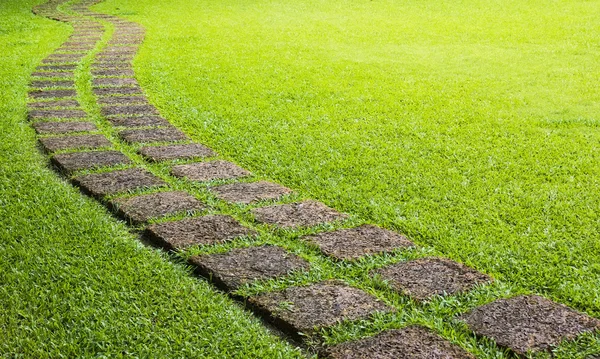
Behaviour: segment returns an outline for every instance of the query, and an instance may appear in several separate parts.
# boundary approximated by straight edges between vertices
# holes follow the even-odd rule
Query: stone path
[[[144,29],[139,25],[117,17],[93,12],[89,8],[97,0],[85,0],[69,7],[77,16],[57,11],[67,0],[51,0],[33,9],[35,14],[71,24],[75,31],[60,48],[43,60],[32,75],[28,117],[39,136],[41,148],[51,156],[51,163],[85,193],[105,203],[115,214],[143,231],[144,237],[167,250],[183,250],[196,246],[209,246],[258,235],[256,231],[231,216],[212,212],[210,207],[186,191],[174,190],[170,184],[176,181],[199,182],[209,185],[208,192],[226,205],[251,205],[256,224],[262,223],[270,231],[302,229],[345,220],[348,216],[314,200],[286,203],[292,190],[278,184],[264,181],[254,181],[249,171],[219,157],[217,153],[203,144],[195,143],[185,134],[170,124],[147,99],[134,76],[132,61],[144,39]],[[477,336],[490,338],[519,355],[548,350],[562,341],[600,328],[600,321],[539,296],[517,296],[493,301],[449,320],[463,321]],[[329,280],[304,286],[294,286],[245,298],[248,307],[294,337],[302,340],[300,333],[309,334],[345,321],[368,320],[376,313],[393,313],[397,309],[364,291],[337,280]],[[284,278],[290,274],[309,271],[311,267],[307,260],[277,246],[262,245],[232,249],[224,253],[189,257],[189,263],[196,267],[196,273],[209,279],[217,286],[229,292],[256,281]],[[423,258],[385,266],[372,271],[371,275],[381,277],[390,289],[419,302],[442,296],[468,292],[476,286],[489,284],[493,279],[475,270],[444,258]],[[429,329],[419,326],[410,326],[403,328],[386,330],[374,336],[325,348],[324,355],[333,358],[472,358],[471,354]],[[299,241],[317,247],[324,256],[339,262],[351,262],[365,257],[401,251],[416,246],[403,235],[371,225],[363,225],[358,227],[327,231],[301,237]],[[78,99],[81,94],[73,79],[82,61],[90,61],[91,89],[104,120],[115,128],[115,135],[110,136],[90,120]],[[170,170],[171,177],[160,176],[148,170],[148,164],[163,162]],[[137,160],[115,149],[135,145],[139,155]],[[115,28],[107,43],[102,42],[106,24]],[[183,219],[148,223],[176,215]],[[91,60],[92,49],[100,50]],[[230,181],[224,184],[211,181]]]

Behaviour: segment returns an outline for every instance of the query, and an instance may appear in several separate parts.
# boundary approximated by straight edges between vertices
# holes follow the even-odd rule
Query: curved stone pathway
[[[229,180],[234,182],[209,188],[210,192],[225,203],[239,205],[277,200],[290,193],[290,189],[271,182],[236,182],[252,174],[233,163],[219,159],[215,152],[202,144],[194,143],[182,132],[170,124],[148,100],[134,76],[132,61],[144,39],[144,29],[139,25],[117,17],[93,12],[88,7],[99,1],[85,0],[60,12],[66,0],[53,0],[35,8],[35,14],[71,24],[74,32],[64,44],[44,60],[32,75],[28,115],[43,150],[50,155],[51,163],[85,193],[106,204],[115,214],[143,231],[144,237],[167,250],[178,250],[200,245],[211,245],[256,235],[255,231],[225,214],[197,215],[208,206],[188,193],[172,189],[165,180],[143,168],[115,147],[119,143],[139,145],[138,155],[150,163],[180,160],[193,162],[170,166],[170,175],[183,181],[198,182]],[[463,314],[460,318],[476,335],[488,337],[517,354],[548,350],[562,341],[600,328],[600,321],[538,296],[518,296],[494,301]],[[369,320],[374,313],[396,310],[369,294],[336,279],[243,298],[247,307],[299,340],[306,334],[349,320]],[[188,262],[202,275],[228,293],[252,281],[286,277],[291,273],[309,270],[310,263],[278,246],[262,246],[234,249],[226,253],[192,256]],[[491,282],[491,278],[461,264],[442,258],[425,258],[390,265],[371,272],[386,280],[392,289],[417,301],[425,301],[439,295],[450,295],[467,292],[476,286]],[[419,326],[410,326],[400,329],[386,330],[372,337],[325,348],[323,355],[333,358],[474,358],[470,353],[444,339],[430,329]],[[340,262],[415,247],[405,236],[371,225],[314,234],[299,239],[322,249],[322,255]],[[304,228],[342,220],[347,216],[316,201],[310,201],[263,206],[251,210],[255,220],[269,226],[276,235],[278,228]],[[118,130],[118,138],[109,140],[81,107],[74,79],[80,62],[95,53],[90,69],[92,93],[104,119]],[[149,220],[176,214],[183,215],[182,219],[145,226]],[[115,28],[112,36],[104,46],[105,22]],[[160,188],[160,192],[134,195],[150,188]]]

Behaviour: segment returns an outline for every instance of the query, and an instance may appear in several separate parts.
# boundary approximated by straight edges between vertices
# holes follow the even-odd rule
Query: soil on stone
[[[107,63],[98,64],[100,63],[94,63],[90,66],[92,70],[133,70],[131,64],[125,64]]]
[[[170,250],[182,249],[196,245],[209,245],[226,242],[241,237],[255,235],[254,231],[243,226],[232,217],[224,215],[210,215],[206,216],[186,219],[180,221],[155,224],[148,227],[146,233],[147,238],[163,248]]]
[[[230,202],[248,204],[264,200],[272,200],[281,198],[283,196],[292,192],[290,189],[274,183],[263,181],[258,182],[248,183],[237,183],[218,186],[210,189],[219,199]]]
[[[44,65],[46,66],[40,66],[36,67],[37,72],[38,71],[74,71],[77,67],[77,65]]]
[[[35,72],[31,74],[32,77],[43,78],[71,78],[75,77],[73,72],[68,72],[62,71],[64,72]]]
[[[423,258],[394,264],[374,271],[383,277],[390,285],[395,290],[416,300],[421,301],[427,300],[436,295],[451,295],[468,291],[477,285],[491,282],[492,279],[486,275],[464,265],[447,259],[439,258]]]
[[[275,246],[260,246],[262,247],[239,248],[226,253],[190,257],[189,262],[197,267],[197,273],[210,279],[221,288],[227,291],[232,291],[247,283],[258,280],[272,279],[288,275],[293,271],[308,270],[310,264],[303,259],[280,248]]]
[[[110,140],[109,142],[104,135],[96,135],[65,136],[55,137],[39,138],[40,143],[46,152],[53,152],[66,149],[92,149],[111,146]]]
[[[186,192],[176,191],[172,192],[163,192],[126,198],[118,198],[112,201],[111,205],[118,215],[131,223],[138,224],[143,223],[151,219],[165,216],[182,212],[191,212],[201,210],[205,208],[204,204]]]
[[[322,252],[331,257],[342,260],[352,260],[357,259],[366,255],[370,255],[393,251],[402,248],[412,247],[415,245],[400,234],[372,225],[365,225],[355,228],[345,229],[308,236],[301,238],[318,246]]]
[[[136,168],[97,174],[86,175],[74,178],[73,181],[76,186],[80,187],[83,192],[93,197],[100,198],[106,195],[110,195],[122,192],[144,188],[161,186],[166,185],[164,181],[144,169]]]
[[[32,125],[38,134],[53,134],[51,133],[58,134],[73,132],[79,132],[92,131],[97,130],[96,125],[90,122],[70,122],[37,122]]]
[[[105,116],[116,116],[139,115],[157,115],[158,113],[157,109],[151,105],[126,105],[124,106],[103,106],[101,109],[102,114]]]
[[[75,90],[68,89],[66,90],[34,90],[29,92],[29,96],[32,98],[57,98],[74,97],[77,95]]]
[[[134,76],[134,71],[129,69],[122,69],[118,70],[98,70],[92,71],[92,75],[97,76],[127,76],[131,77]]]
[[[61,87],[74,88],[75,84],[74,85],[74,81],[32,81],[30,85],[33,88],[48,88]]]
[[[273,292],[248,298],[247,303],[252,309],[265,316],[283,330],[289,332],[292,336],[299,337],[299,333],[312,334],[315,329],[329,327],[345,320],[352,320],[365,319],[377,312],[389,312],[394,310],[374,297],[358,289],[337,281],[327,281],[304,287],[291,287],[279,292]]]
[[[27,104],[28,107],[34,109],[49,109],[61,107],[64,108],[75,107],[79,107],[79,104],[77,100],[51,100],[53,101],[35,102],[31,102]]]
[[[132,163],[130,159],[122,153],[117,151],[95,151],[93,152],[79,152],[60,154],[53,156],[51,160],[53,164],[63,172],[68,174],[76,171],[124,164],[128,164]]]
[[[173,127],[168,127],[166,128],[149,129],[131,130],[126,130],[119,132],[119,136],[126,142],[131,143],[140,143],[159,142],[178,141],[187,139],[187,137],[184,133]]]
[[[206,181],[231,179],[248,176],[252,173],[230,162],[219,160],[215,161],[203,162],[174,166],[171,171],[174,176],[181,178],[185,178],[194,181]]]
[[[304,202],[258,208],[251,210],[257,221],[264,223],[281,227],[307,227],[343,219],[348,217],[336,211],[319,202],[313,201],[306,201]]]
[[[479,307],[460,317],[477,335],[483,336],[493,339],[500,346],[509,348],[521,355],[526,355],[527,351],[537,352],[547,350],[557,345],[563,340],[572,339],[582,333],[600,329],[600,321],[542,297],[533,295],[515,297],[507,299],[500,299]]]
[[[337,359],[475,359],[475,357],[458,346],[442,338],[425,327],[413,325],[402,329],[392,330],[387,330],[375,336],[352,342],[345,343],[326,349],[324,353],[326,358]]]
[[[110,116],[106,118],[113,126],[122,127],[126,127],[130,128],[150,126],[158,126],[171,127],[170,123],[165,119],[159,116],[132,116],[118,117]]]
[[[142,147],[138,152],[147,159],[154,162],[178,159],[187,159],[209,157],[215,156],[217,154],[207,147],[200,144],[178,144],[174,145],[156,146]]]
[[[57,118],[66,119],[70,118],[77,119],[85,118],[86,114],[84,111],[76,109],[68,109],[70,110],[62,109],[56,109],[52,110],[44,109],[35,109],[37,110],[32,110],[28,112],[28,118],[31,120],[44,119]]]
[[[102,105],[122,105],[143,104],[148,104],[147,98],[144,96],[120,96],[118,97],[113,96],[109,97],[103,97],[98,100],[98,103]]]
[[[125,86],[138,85],[137,81],[133,78],[94,78],[92,84],[96,87],[121,87]]]
[[[103,88],[93,88],[93,91],[96,96],[100,96],[123,95],[143,95],[142,89],[138,86],[131,86],[129,87],[125,87]]]

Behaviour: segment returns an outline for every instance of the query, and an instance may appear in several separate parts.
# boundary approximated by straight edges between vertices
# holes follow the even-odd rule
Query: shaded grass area
[[[115,220],[96,202],[83,196],[49,169],[47,160],[36,149],[36,137],[26,120],[26,94],[29,75],[42,59],[62,43],[71,31],[69,26],[32,16],[30,9],[37,1],[2,1],[0,5],[0,118],[0,344],[0,356],[7,358],[118,357],[290,358],[301,357],[299,352],[267,332],[264,326],[224,295],[214,291],[207,283],[191,278],[187,266],[174,263],[158,251],[142,246],[124,224]]]
[[[432,2],[358,1],[325,2],[233,1],[217,2],[180,0],[166,3],[108,0],[95,8],[143,23],[148,31],[142,51],[136,59],[136,74],[155,105],[179,128],[259,175],[279,182],[364,220],[407,233],[413,240],[510,283],[519,291],[540,293],[595,316],[600,316],[600,285],[599,198],[599,123],[600,31],[598,2],[485,1]]]

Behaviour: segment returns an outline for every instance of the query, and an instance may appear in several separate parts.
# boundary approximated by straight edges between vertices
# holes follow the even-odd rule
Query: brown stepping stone
[[[263,181],[258,182],[248,183],[236,183],[223,185],[211,188],[210,191],[214,193],[219,199],[230,202],[248,204],[263,200],[270,200],[277,199],[292,192],[290,189],[274,183]]]
[[[80,187],[83,192],[91,196],[99,198],[108,195],[149,187],[164,186],[166,183],[151,173],[143,169],[134,168],[132,169],[121,170],[105,173],[84,175],[74,178],[73,181],[76,186]]]
[[[52,163],[62,171],[66,173],[70,173],[81,170],[92,169],[109,166],[113,166],[123,164],[128,164],[132,163],[130,159],[122,153],[117,151],[97,151],[93,152],[79,152],[59,154],[52,157]]]
[[[194,181],[206,181],[232,179],[251,175],[250,172],[230,162],[221,160],[212,161],[173,166],[172,171],[171,171],[174,176],[188,179]]]
[[[361,290],[336,281],[328,281],[304,287],[291,287],[279,292],[273,292],[248,298],[247,302],[253,309],[274,322],[277,327],[298,337],[298,333],[311,334],[316,329],[332,326],[346,320],[366,319],[376,312],[389,312],[394,310],[377,299]]]
[[[85,118],[86,114],[83,110],[71,109],[70,110],[64,109],[58,109],[54,110],[44,109],[43,110],[39,109],[40,110],[32,110],[28,112],[28,118],[31,120],[43,119],[52,118],[58,118],[65,119],[69,118],[78,119]]]
[[[308,236],[301,238],[318,246],[322,252],[331,257],[342,260],[350,260],[357,259],[363,256],[393,251],[402,248],[412,247],[415,245],[403,236],[394,232],[371,225],[365,225],[355,228],[345,229]]]
[[[75,97],[77,92],[73,89],[68,89],[66,90],[34,90],[29,92],[29,96],[32,98],[54,98]]]
[[[160,126],[171,127],[170,123],[165,119],[159,116],[134,116],[118,117],[110,116],[106,119],[114,126],[135,128],[134,127],[156,126]]]
[[[395,264],[375,271],[388,281],[392,288],[397,291],[409,296],[414,299],[421,301],[429,299],[433,296],[438,295],[451,295],[468,291],[477,285],[491,282],[491,278],[486,275],[464,265],[447,259],[439,258],[424,258]]]
[[[201,210],[205,208],[202,202],[185,192],[177,191],[175,192],[163,192],[127,198],[118,198],[112,201],[111,205],[117,212],[119,216],[134,224],[140,224],[154,218],[162,217],[181,212],[188,212]]]
[[[67,107],[65,108],[72,107],[79,107],[79,104],[77,100],[52,100],[54,101],[35,102],[29,103],[26,105],[30,108],[37,108],[37,109],[41,108],[46,109],[46,108]]]
[[[98,135],[86,135],[70,136],[50,137],[38,139],[40,143],[46,152],[53,152],[68,149],[92,149],[111,146],[111,142],[107,140],[105,136],[97,134]]]
[[[104,54],[136,54],[139,48],[136,46],[112,46],[105,48],[103,51]]]
[[[198,245],[210,245],[229,241],[239,237],[255,235],[255,232],[250,229],[243,226],[232,217],[224,215],[209,215],[201,217],[190,218],[174,222],[169,222],[151,225],[147,228],[146,233],[147,237],[154,242],[164,248],[170,250],[184,249],[191,246]]]
[[[75,73],[71,72],[35,72],[31,74],[32,77],[51,78],[73,78]]]
[[[79,60],[81,59],[86,55],[82,54],[63,54],[55,53],[46,57],[45,60],[50,60],[48,61],[57,60]]]
[[[528,351],[537,352],[547,350],[563,341],[572,339],[581,333],[594,331],[600,329],[600,321],[562,305],[536,295],[530,295],[498,300],[476,308],[472,311],[459,317],[478,335],[493,339],[500,346],[509,348],[518,354],[525,355]]]
[[[74,71],[77,67],[77,65],[45,65],[43,66],[38,66],[35,70],[42,71]]]
[[[138,85],[137,81],[133,78],[96,78],[94,79],[93,80],[93,86],[102,87],[100,86],[111,87],[121,87],[125,86]]]
[[[427,328],[415,325],[396,330],[387,330],[375,336],[352,342],[345,343],[326,349],[325,353],[325,357],[332,359],[475,359],[475,357],[458,346],[442,338]]]
[[[119,136],[125,141],[129,143],[137,143],[160,142],[176,141],[188,139],[184,133],[173,127],[169,127],[167,128],[148,129],[130,130],[126,130],[119,132]]]
[[[79,132],[92,131],[97,130],[96,125],[90,122],[74,122],[71,121],[67,122],[37,122],[32,125],[38,134],[42,134],[49,133],[59,134],[73,132]]]
[[[97,76],[127,76],[131,77],[134,76],[134,71],[130,69],[121,69],[117,70],[96,70],[92,71],[92,75]]]
[[[258,221],[267,224],[290,228],[293,227],[307,227],[343,219],[348,217],[336,211],[319,202],[313,201],[307,201],[303,202],[252,209],[252,212]]]
[[[31,83],[31,87],[34,88],[44,88],[63,87],[68,87],[73,88],[75,84],[74,85],[74,81],[32,81]]]
[[[118,105],[141,104],[148,104],[147,98],[144,96],[112,96],[106,97],[99,98],[98,103],[102,105]]]
[[[90,66],[92,70],[132,70],[132,65],[130,64],[126,64],[106,63],[94,63]]]
[[[278,277],[287,276],[291,271],[308,270],[310,264],[303,259],[280,248],[275,246],[260,246],[262,247],[238,248],[222,254],[215,254],[191,257],[189,262],[197,267],[197,273],[212,280],[218,286],[228,291],[232,291],[247,283],[258,280],[274,279]]]
[[[157,109],[151,105],[125,105],[123,106],[103,106],[101,109],[102,114],[105,116],[112,116],[141,115],[157,115],[158,113]]]
[[[93,91],[96,96],[101,96],[124,95],[144,95],[139,86],[135,86],[133,87],[124,87],[102,88],[93,88]]]
[[[143,147],[138,152],[147,159],[154,162],[179,159],[187,159],[209,157],[216,156],[215,152],[206,146],[199,144],[174,144],[176,145],[154,146]]]

